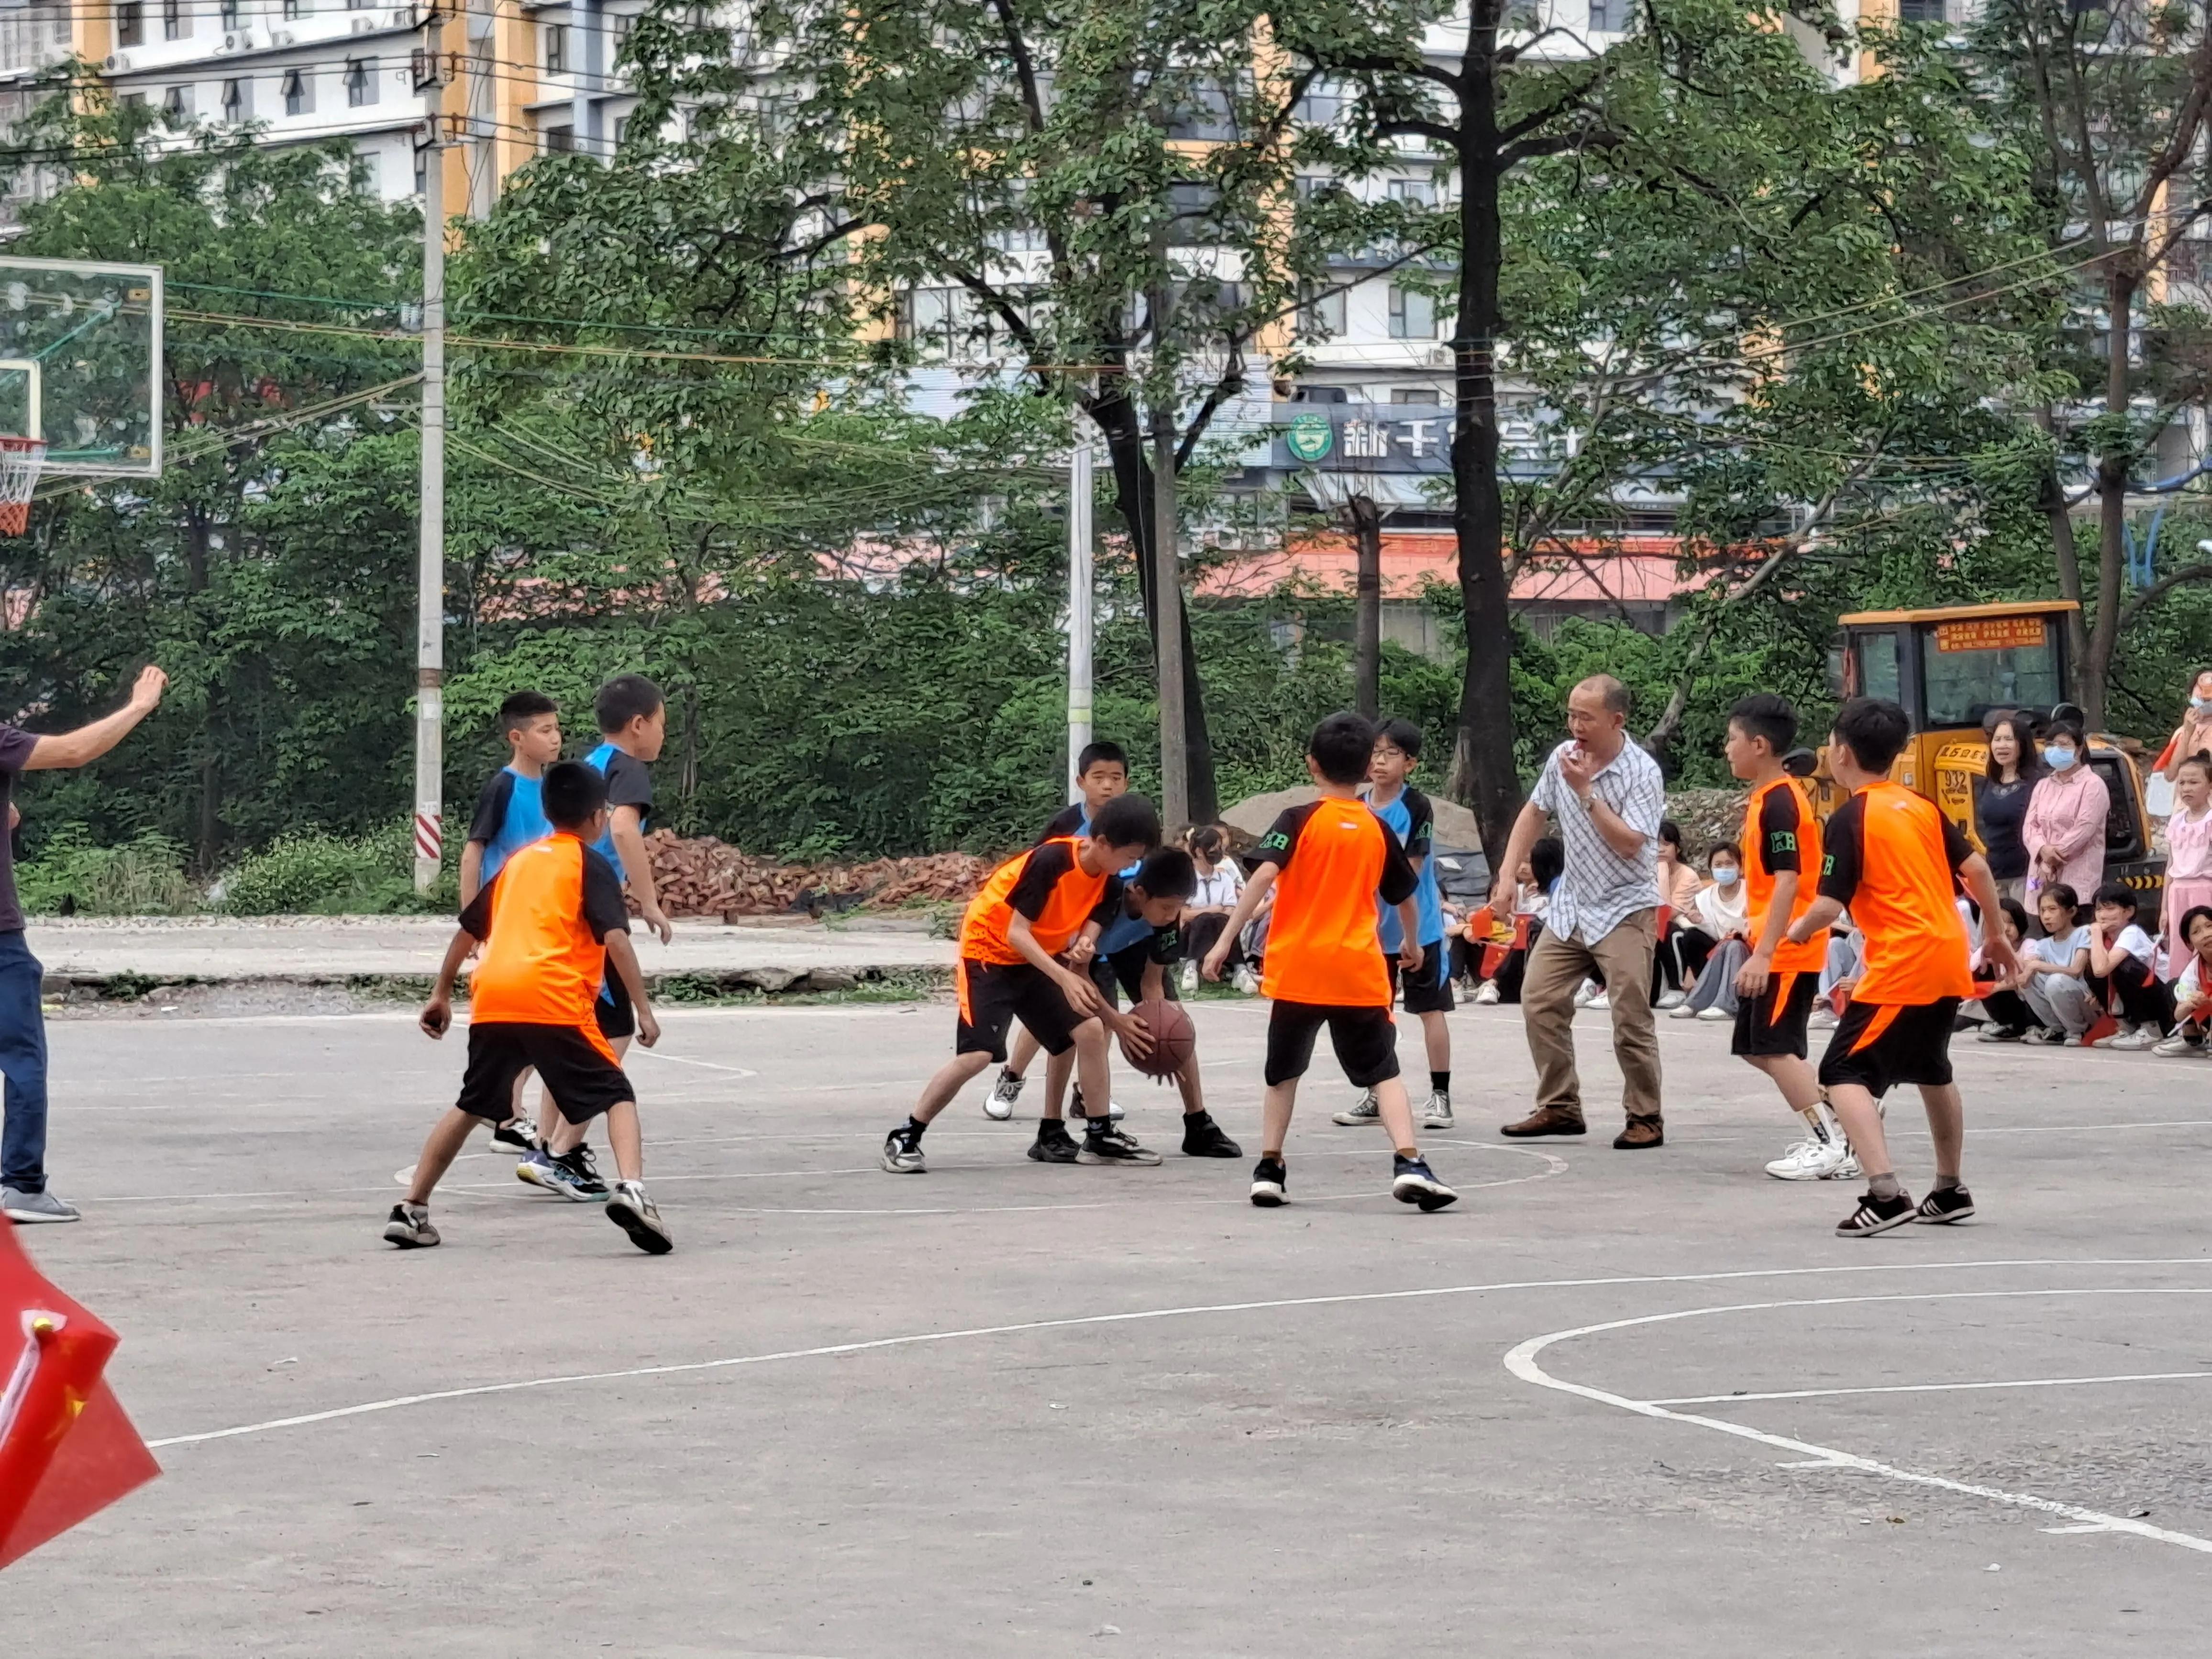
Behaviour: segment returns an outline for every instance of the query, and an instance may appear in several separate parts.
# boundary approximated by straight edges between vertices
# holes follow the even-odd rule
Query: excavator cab
[[[1892,770],[1895,781],[1934,801],[1979,848],[1973,804],[1986,776],[1985,720],[2009,709],[2035,722],[2081,713],[2065,701],[2070,673],[2066,618],[2079,607],[2066,600],[1850,614],[1843,617],[1843,694],[1889,698],[1905,708],[1915,733]],[[2141,774],[2129,754],[2107,736],[2090,734],[2086,761],[2106,782],[2112,803],[2106,830],[2106,877],[2154,894],[2163,886],[2165,860],[2154,853]],[[1824,757],[1815,774],[1816,805],[1824,817],[1841,803],[1842,793],[1829,778]]]

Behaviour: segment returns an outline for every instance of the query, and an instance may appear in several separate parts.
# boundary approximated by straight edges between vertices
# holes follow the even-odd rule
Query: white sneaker
[[[1261,984],[1261,977],[1249,965],[1240,965],[1234,972],[1232,981],[1235,989],[1243,995],[1255,996],[1260,994]]]
[[[1498,987],[1493,981],[1485,981],[1474,994],[1473,1002],[1477,1006],[1496,1006],[1500,1003],[1501,998]]]
[[[1334,1114],[1331,1121],[1340,1126],[1354,1127],[1379,1123],[1379,1105],[1375,1092],[1369,1089],[1352,1106]]]
[[[1443,1091],[1432,1091],[1422,1115],[1422,1127],[1433,1130],[1449,1130],[1455,1126],[1449,1092]]]
[[[2192,1042],[2186,1036],[2176,1034],[2157,1043],[2152,1050],[2154,1054],[2164,1057],[2205,1057],[2206,1051],[2202,1041]]]
[[[2110,1050],[2133,1052],[2151,1049],[2160,1041],[2154,1031],[2147,1025],[2137,1025],[2123,1030],[2101,1042],[2098,1046]]]
[[[1765,1164],[1765,1172],[1775,1178],[1790,1181],[1812,1181],[1835,1178],[1850,1157],[1848,1147],[1841,1142],[1826,1142],[1810,1136],[1788,1148],[1781,1157]]]
[[[1013,1073],[1009,1068],[1003,1067],[990,1093],[984,1101],[982,1109],[987,1117],[1001,1121],[1011,1119],[1025,1082],[1025,1077]]]
[[[1859,1179],[1863,1173],[1862,1165],[1855,1152],[1847,1148],[1842,1164],[1829,1176],[1823,1178],[1841,1181],[1854,1181]]]
[[[0,1213],[9,1222],[18,1224],[64,1224],[79,1221],[82,1213],[74,1206],[46,1191],[33,1194],[12,1188],[0,1188]]]
[[[1609,993],[1601,989],[1595,995],[1589,1000],[1583,1006],[1592,1010],[1601,1011],[1610,1010]]]
[[[1200,964],[1194,960],[1187,960],[1182,963],[1180,972],[1180,989],[1187,995],[1194,994],[1198,988],[1200,977]]]
[[[1695,1019],[1701,1012],[1686,1000],[1682,1003],[1668,1010],[1668,1017],[1676,1019]]]
[[[1808,1030],[1827,1030],[1835,1028],[1839,1023],[1839,1016],[1830,1007],[1822,1003],[1815,1006],[1808,1017]]]
[[[1701,1021],[1711,1023],[1733,1022],[1735,1018],[1735,1014],[1716,1005],[1708,1006],[1698,1012],[1696,1018]]]
[[[1576,1008],[1588,1006],[1601,994],[1593,981],[1586,979],[1577,988],[1573,1000]]]
[[[1670,989],[1662,994],[1655,1006],[1661,1010],[1673,1010],[1686,1003],[1689,994],[1681,989]]]

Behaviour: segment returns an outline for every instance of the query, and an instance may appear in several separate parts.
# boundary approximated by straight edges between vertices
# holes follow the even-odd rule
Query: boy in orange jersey
[[[1362,715],[1343,711],[1320,722],[1309,744],[1307,763],[1322,799],[1282,813],[1259,845],[1256,868],[1203,968],[1206,978],[1218,979],[1234,941],[1270,890],[1276,900],[1264,960],[1263,994],[1273,1000],[1265,1067],[1263,1146],[1249,1194],[1254,1205],[1271,1208],[1285,1202],[1287,1182],[1283,1152],[1297,1089],[1322,1025],[1328,1025],[1337,1057],[1352,1086],[1373,1091],[1379,1118],[1396,1152],[1392,1195],[1431,1212],[1455,1202],[1457,1194],[1437,1180],[1419,1152],[1408,1097],[1399,1075],[1389,973],[1378,944],[1376,896],[1395,908],[1402,927],[1398,960],[1409,974],[1423,961],[1416,876],[1397,838],[1358,795],[1373,757],[1376,728]]]
[[[1048,841],[1000,866],[971,902],[963,920],[957,978],[959,1008],[955,1056],[931,1079],[908,1119],[885,1138],[881,1166],[892,1174],[926,1172],[921,1139],[928,1125],[968,1082],[994,1063],[1005,1063],[1006,1029],[1017,1018],[1051,1055],[1075,1050],[1079,1083],[1088,1101],[1109,1099],[1108,1030],[1123,1036],[1140,1050],[1147,1046],[1143,1022],[1109,1008],[1086,973],[1059,961],[1092,919],[1108,920],[1123,905],[1117,871],[1141,860],[1161,840],[1158,813],[1146,798],[1123,793],[1104,802],[1091,817],[1087,835]],[[1085,1137],[1079,1149],[1068,1134],[1055,1100],[1048,1104],[1028,1156],[1039,1162],[1152,1165],[1161,1158],[1116,1129],[1104,1115],[1085,1120]]]
[[[1973,1216],[1972,1199],[1960,1181],[1964,1111],[1947,1049],[1958,1006],[1973,988],[1966,927],[1954,899],[1956,877],[1981,910],[1983,961],[2001,979],[2016,969],[1993,878],[1985,861],[1932,803],[1888,779],[1891,766],[1911,733],[1909,718],[1895,702],[1863,697],[1847,702],[1836,717],[1828,750],[1831,775],[1853,793],[1826,824],[1820,895],[1784,934],[1792,945],[1818,939],[1847,906],[1865,938],[1862,973],[1817,1073],[1869,1180],[1869,1191],[1837,1231],[1841,1237],[1868,1237],[1912,1222],[1954,1223]],[[1937,1176],[1932,1191],[1917,1207],[1893,1173],[1877,1103],[1893,1084],[1919,1085],[1934,1145]]]
[[[1807,1138],[1765,1166],[1777,1179],[1829,1179],[1841,1171],[1850,1153],[1845,1137],[1823,1097],[1808,1053],[1807,1027],[1826,956],[1826,936],[1799,945],[1784,942],[1787,929],[1814,901],[1821,854],[1820,830],[1800,787],[1782,765],[1796,742],[1797,715],[1786,699],[1764,692],[1741,700],[1731,711],[1723,751],[1734,775],[1751,786],[1741,841],[1752,953],[1735,976],[1738,1005],[1732,1051],[1769,1076],[1810,1131]]]
[[[590,844],[605,831],[608,816],[605,779],[586,763],[564,761],[545,771],[541,800],[554,834],[515,851],[465,909],[419,1024],[430,1037],[441,1039],[452,1022],[451,994],[461,964],[481,945],[483,955],[472,976],[467,1066],[457,1102],[432,1129],[416,1166],[406,1200],[393,1206],[383,1237],[402,1249],[435,1246],[441,1241],[427,1212],[430,1194],[478,1121],[497,1124],[511,1113],[514,1082],[525,1068],[537,1069],[564,1119],[575,1125],[604,1113],[619,1179],[605,1200],[606,1214],[644,1251],[665,1255],[672,1243],[642,1184],[641,1136],[634,1091],[599,1027],[594,1007],[610,968],[630,994],[641,1042],[653,1047],[659,1036],[631,944],[619,877]]]

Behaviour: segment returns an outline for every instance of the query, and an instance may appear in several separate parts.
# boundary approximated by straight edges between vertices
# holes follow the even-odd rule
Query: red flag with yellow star
[[[42,1278],[22,1250],[12,1227],[0,1223],[0,1568],[112,1503],[160,1473],[158,1465],[101,1377],[118,1340],[114,1331]]]

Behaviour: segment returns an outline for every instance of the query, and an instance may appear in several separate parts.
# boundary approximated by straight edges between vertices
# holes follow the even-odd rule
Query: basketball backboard
[[[162,469],[162,359],[164,297],[161,267],[0,256],[0,432],[45,441],[45,472],[153,477]]]

